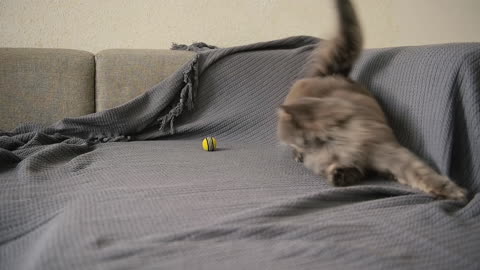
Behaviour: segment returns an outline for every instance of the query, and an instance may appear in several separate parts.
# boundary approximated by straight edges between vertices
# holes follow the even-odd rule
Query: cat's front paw
[[[359,181],[363,178],[363,175],[361,171],[356,168],[338,168],[334,166],[333,169],[331,166],[327,172],[327,178],[331,183],[332,185],[337,186],[346,186],[351,185]]]

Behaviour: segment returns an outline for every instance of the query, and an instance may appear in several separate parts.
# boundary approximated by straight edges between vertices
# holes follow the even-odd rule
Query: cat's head
[[[346,101],[334,98],[302,98],[294,103],[280,106],[278,110],[278,126],[277,130],[280,141],[295,148],[300,151],[313,150],[322,146],[330,140],[334,139],[335,133],[341,127],[352,117],[354,109],[351,103]]]

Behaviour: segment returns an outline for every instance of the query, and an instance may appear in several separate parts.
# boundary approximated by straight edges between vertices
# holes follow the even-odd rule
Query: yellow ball
[[[214,151],[217,147],[217,140],[213,137],[205,137],[202,142],[202,146],[205,151]]]

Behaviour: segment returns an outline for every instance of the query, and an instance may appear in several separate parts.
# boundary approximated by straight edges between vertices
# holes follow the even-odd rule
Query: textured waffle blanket
[[[177,72],[131,102],[110,110],[77,118],[68,118],[48,127],[24,125],[12,131],[0,133],[0,269],[333,269],[480,269],[480,70],[480,44],[473,43],[366,50],[352,72],[352,77],[368,86],[381,103],[400,141],[439,170],[470,191],[469,202],[439,201],[395,182],[384,179],[370,179],[356,186],[335,189],[292,160],[290,151],[278,145],[276,138],[276,107],[281,103],[293,81],[301,75],[303,65],[318,39],[302,36],[232,48],[192,47],[199,53]],[[207,152],[201,149],[201,137],[215,136],[218,140],[219,151]],[[182,49],[193,49],[188,46],[176,46]]]

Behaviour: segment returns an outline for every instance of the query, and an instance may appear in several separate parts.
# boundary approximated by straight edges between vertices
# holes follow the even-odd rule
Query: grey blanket
[[[143,95],[124,105],[107,111],[78,118],[67,118],[49,127],[26,125],[0,135],[0,269],[383,269],[480,269],[480,56],[480,45],[476,43],[366,50],[351,75],[367,85],[381,102],[400,141],[442,172],[450,176],[471,192],[468,204],[438,200],[387,179],[371,179],[352,187],[334,188],[293,161],[288,150],[278,145],[275,135],[276,108],[285,96],[291,83],[301,75],[303,66],[317,39],[310,37],[294,37],[275,41],[224,49],[200,48],[196,57],[177,72]],[[217,136],[220,151],[206,152],[200,148],[203,136]]]

